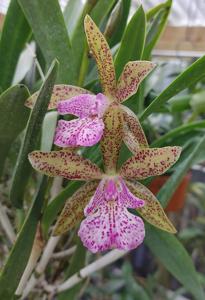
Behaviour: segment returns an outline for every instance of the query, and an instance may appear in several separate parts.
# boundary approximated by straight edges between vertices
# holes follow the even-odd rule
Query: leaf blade
[[[29,162],[27,157],[29,152],[31,152],[36,147],[36,143],[39,135],[44,116],[45,116],[50,98],[55,80],[56,77],[58,64],[57,61],[54,61],[48,73],[45,81],[41,89],[38,99],[34,108],[31,113],[29,120],[27,124],[26,132],[21,147],[15,168],[13,176],[12,183],[10,191],[10,198],[13,204],[18,207],[22,207],[24,193],[31,169]]]
[[[59,63],[60,63],[59,68],[57,83],[67,83],[71,84],[74,83],[77,76],[74,69],[73,63],[73,53],[71,47],[70,42],[60,6],[57,0],[44,1],[38,0],[34,1],[30,0],[18,0],[33,31],[36,40],[43,54],[48,66],[54,59],[58,59]]]
[[[17,0],[12,0],[8,9],[4,23],[3,30],[1,35],[0,44],[0,89],[4,90],[7,89],[12,82],[13,76],[20,54],[24,47],[26,42],[28,39],[31,32],[30,28],[21,9],[18,4]]]

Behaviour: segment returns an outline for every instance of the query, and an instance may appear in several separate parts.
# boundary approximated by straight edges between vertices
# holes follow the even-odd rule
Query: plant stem
[[[124,256],[128,253],[128,251],[114,250],[112,250],[107,254],[85,267],[78,272],[76,273],[63,283],[56,288],[56,293],[59,293],[68,289],[72,287],[77,284],[84,279],[89,276],[93,273],[101,269],[114,262],[120,258]]]
[[[63,258],[69,256],[75,252],[76,248],[76,246],[74,246],[66,250],[55,253],[52,255],[52,258],[55,259]]]

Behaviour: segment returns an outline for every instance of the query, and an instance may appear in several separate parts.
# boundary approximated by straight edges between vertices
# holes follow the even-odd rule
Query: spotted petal
[[[97,165],[94,164],[90,161],[76,154],[72,151],[64,150],[59,151],[44,152],[40,151],[34,151],[29,154],[29,160],[32,165],[34,169],[46,175],[54,177],[55,176],[61,176],[68,179],[83,180],[87,181],[88,180],[96,179],[100,179],[102,175],[100,170]]]
[[[82,88],[76,86],[60,84],[54,86],[48,109],[56,109],[57,105],[58,102],[62,100],[69,99],[77,95],[84,94],[92,94],[91,92]],[[33,108],[39,93],[39,91],[38,91],[33,94],[26,100],[25,105],[26,106],[30,108]]]
[[[98,181],[92,181],[87,183],[77,190],[67,201],[58,219],[54,229],[53,235],[60,235],[67,231],[71,229],[79,222],[83,219],[84,215],[83,210],[84,212],[84,208],[93,195],[97,187],[98,183]]]
[[[181,151],[181,147],[174,146],[174,147],[153,148],[149,148],[138,150],[134,156],[133,156],[124,163],[121,168],[120,173],[124,178],[137,179],[143,179],[152,176],[160,175],[167,171],[178,159],[180,155]]]
[[[80,228],[78,233],[85,247],[87,247],[91,252],[95,253],[99,251],[103,251],[107,250],[111,248],[117,248],[123,250],[129,250],[133,249],[137,247],[143,242],[145,234],[144,225],[142,219],[129,213],[126,208],[120,205],[115,201],[109,201],[104,203],[104,205],[100,205],[98,210],[93,214],[89,215],[86,219],[82,221]]]
[[[151,71],[155,66],[156,65],[151,62],[147,61],[131,61],[126,64],[120,77],[117,83],[116,98],[117,98],[119,102],[123,102],[137,92],[138,87],[141,82]]]
[[[144,206],[144,201],[133,195],[126,186],[125,182],[121,179],[123,178],[116,177],[115,179],[102,179],[97,188],[95,193],[92,198],[89,202],[84,211],[86,217],[90,214],[95,212],[100,206],[100,205],[104,205],[108,201],[117,201],[118,205],[123,206],[129,208],[139,208],[143,206]]]
[[[59,113],[63,115],[66,114],[71,114],[76,116],[80,118],[90,117],[91,115],[95,116],[102,117],[108,105],[108,99],[102,94],[100,93],[96,95],[84,94],[72,97],[71,99],[58,102],[57,108]]]
[[[111,52],[109,47],[105,38],[91,18],[87,15],[85,18],[84,25],[88,43],[90,50],[96,61],[100,78],[103,90],[106,96],[107,95],[114,95],[116,84],[115,72],[114,65]]]
[[[148,143],[143,130],[139,121],[136,115],[128,108],[122,105],[123,115],[124,120],[123,133],[123,140],[127,146],[130,151],[134,154],[140,149],[138,148],[146,148],[148,147]]]
[[[58,121],[58,125],[56,129],[55,140],[54,138],[54,143],[60,147],[69,147],[86,146],[90,146],[94,145],[99,142],[103,134],[104,124],[102,120],[103,119],[93,118],[95,119],[89,118],[85,118],[81,119],[76,119],[71,121],[67,121],[63,120]]]
[[[135,183],[126,180],[126,184],[131,192],[137,197],[141,198],[145,201],[145,205],[141,208],[137,209],[137,210],[144,219],[151,224],[165,231],[172,233],[176,233],[176,230],[172,223],[170,222],[163,209],[159,202],[153,194],[146,187],[141,184],[137,182]]]
[[[116,170],[116,167],[120,149],[122,141],[123,135],[123,118],[121,110],[118,106],[114,105],[110,105],[110,106],[106,112],[103,119],[105,126],[103,137],[101,141],[101,150],[103,155],[104,165],[107,172],[111,172],[111,173]]]

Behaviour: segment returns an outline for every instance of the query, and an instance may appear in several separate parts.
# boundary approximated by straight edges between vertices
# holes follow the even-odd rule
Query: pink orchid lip
[[[104,128],[104,124],[102,118],[106,110],[109,105],[109,100],[102,94],[100,93],[96,95],[85,94],[81,94],[70,99],[61,101],[58,104],[58,112],[61,114],[72,114],[80,118],[70,121],[60,120],[57,127],[54,142],[57,146],[64,147],[92,146],[96,144],[101,140],[103,133]]]
[[[114,247],[119,249],[128,250],[134,249],[143,242],[145,234],[144,224],[141,218],[128,212],[127,208],[139,208],[144,206],[144,201],[136,197],[130,192],[122,178],[119,176],[112,176],[114,177],[105,178],[101,180],[97,189],[94,195],[84,210],[86,218],[82,222],[78,233],[84,245],[93,253],[110,249]]]

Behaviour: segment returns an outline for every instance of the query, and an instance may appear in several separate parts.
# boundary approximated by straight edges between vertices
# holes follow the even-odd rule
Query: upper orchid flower
[[[87,15],[85,19],[84,25],[88,43],[90,50],[96,61],[102,88],[103,94],[94,95],[90,92],[84,89],[78,87],[66,85],[55,85],[49,107],[50,109],[57,108],[60,114],[71,114],[80,118],[70,121],[59,120],[54,143],[60,147],[91,146],[99,142],[102,136],[104,128],[104,115],[109,106],[114,104],[118,106],[122,113],[123,131],[123,137],[124,141],[130,150],[134,153],[139,147],[147,147],[148,145],[140,124],[136,116],[126,107],[120,104],[137,92],[140,83],[150,72],[156,66],[152,62],[146,61],[132,61],[127,63],[118,80],[116,78],[114,63],[110,49],[105,38],[91,18]],[[34,105],[38,92],[27,100],[26,105],[30,107]]]
[[[105,170],[104,174],[94,163],[76,154],[71,150],[64,150],[48,152],[34,151],[29,155],[29,159],[33,167],[37,170],[49,176],[62,176],[68,179],[81,180],[89,181],[75,193],[67,202],[59,218],[53,234],[61,234],[71,228],[85,216],[87,218],[81,223],[79,234],[83,243],[92,252],[102,251],[114,247],[127,250],[135,248],[143,241],[145,233],[143,222],[141,218],[130,213],[127,208],[135,208],[143,218],[155,226],[172,233],[177,232],[166,216],[160,204],[152,193],[140,183],[132,183],[134,179],[140,180],[148,177],[162,174],[174,164],[178,158],[181,151],[179,147],[150,148],[138,149],[135,155],[128,159],[118,171],[116,166],[123,133],[123,129],[121,120],[122,112],[118,106],[113,105],[108,108],[104,116],[105,128],[101,143]]]

